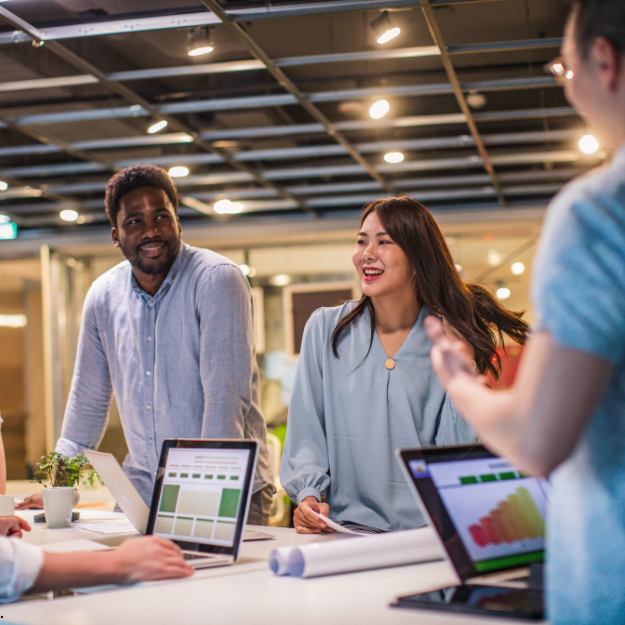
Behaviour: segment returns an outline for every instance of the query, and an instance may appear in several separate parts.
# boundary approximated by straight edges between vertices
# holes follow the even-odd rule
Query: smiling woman
[[[463,339],[478,371],[499,374],[496,348],[504,333],[523,344],[528,324],[500,305],[491,293],[477,284],[464,284],[434,218],[422,204],[408,198],[389,198],[374,202],[364,209],[352,259],[362,285],[362,298],[334,308],[321,308],[312,315],[305,329],[292,396],[281,473],[281,483],[298,506],[294,519],[296,529],[302,533],[330,531],[314,512],[321,512],[339,522],[350,522],[383,531],[421,526],[423,519],[394,459],[395,448],[468,443],[476,438],[470,427],[459,417],[433,373],[429,356],[431,344],[423,328],[423,321],[430,313],[443,317],[447,333]]]

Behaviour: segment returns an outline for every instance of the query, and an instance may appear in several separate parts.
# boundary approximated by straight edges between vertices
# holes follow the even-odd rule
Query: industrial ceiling
[[[292,217],[299,214],[313,220],[357,210],[372,199],[399,193],[419,199],[434,211],[505,210],[528,206],[544,206],[566,181],[606,158],[601,148],[590,156],[579,151],[578,139],[589,131],[564,98],[562,89],[543,68],[558,52],[567,6],[559,0],[369,0],[230,2],[179,0],[7,0],[0,4],[0,177],[9,187],[0,193],[0,211],[18,225],[18,238],[45,239],[69,231],[86,233],[106,228],[103,200],[106,181],[117,169],[140,162],[189,169],[188,175],[175,179],[181,196],[180,217],[185,227],[273,215]],[[382,16],[402,31],[386,44],[377,44],[374,28]],[[189,44],[207,35],[214,51],[190,58]],[[389,113],[377,120],[370,118],[370,106],[382,98],[389,102]],[[402,162],[385,162],[388,152],[400,152]],[[148,128],[158,122],[168,122],[164,129],[149,135]],[[63,221],[63,210],[75,211],[76,221]]]

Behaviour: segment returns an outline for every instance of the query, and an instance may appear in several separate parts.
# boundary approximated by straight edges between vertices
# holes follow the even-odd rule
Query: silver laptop
[[[256,441],[231,440],[173,439],[164,441],[152,499],[151,508],[147,507],[115,459],[111,455],[85,450],[86,455],[119,505],[136,529],[142,533],[159,535],[174,541],[182,548],[185,558],[194,569],[232,564],[236,561],[242,540],[250,502],[258,451]]]

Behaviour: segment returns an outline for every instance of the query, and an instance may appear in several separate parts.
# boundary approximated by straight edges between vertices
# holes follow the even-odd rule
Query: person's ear
[[[116,248],[120,246],[118,232],[116,227],[112,227],[111,233],[111,237]]]
[[[593,43],[590,55],[594,66],[598,73],[598,78],[602,87],[607,91],[612,91],[617,87],[619,82],[624,80],[623,71],[623,59],[618,49],[606,37],[598,37]]]

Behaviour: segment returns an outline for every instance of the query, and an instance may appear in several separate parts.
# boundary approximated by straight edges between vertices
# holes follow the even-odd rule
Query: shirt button
[[[152,301],[151,301],[147,304],[152,307],[153,305],[154,307],[154,302]]]
[[[148,341],[151,341],[152,339],[151,335],[150,337],[149,335],[147,338]]]
[[[149,376],[151,375],[151,371],[147,370],[149,371],[146,371],[146,375]]]
[[[146,409],[150,410],[151,409],[151,405],[147,404],[149,405],[146,405]]]

